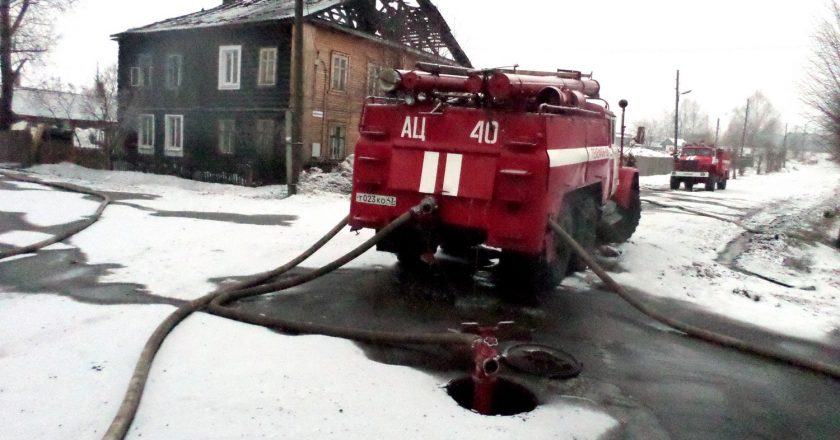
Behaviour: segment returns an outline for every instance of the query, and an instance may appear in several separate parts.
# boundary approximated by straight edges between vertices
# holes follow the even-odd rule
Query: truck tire
[[[573,237],[589,254],[595,247],[597,237],[598,215],[598,210],[596,202],[593,196],[584,195],[575,203],[574,216],[574,223],[576,227]],[[586,265],[576,253],[571,258],[570,270],[575,271],[582,271],[586,269]]]
[[[684,181],[684,185],[686,190],[689,191],[693,191],[693,188],[694,182]]]
[[[678,189],[680,185],[680,181],[675,177],[671,177],[670,180],[670,189],[672,190],[676,190]]]
[[[556,236],[553,241],[555,256],[554,261],[548,261],[547,252],[539,255],[533,255],[503,250],[499,261],[499,276],[502,289],[509,296],[516,295],[517,299],[530,299],[538,292],[544,290],[553,290],[556,286],[570,271],[573,252]],[[573,214],[573,209],[567,209],[565,204],[557,221],[573,237],[576,233]]]
[[[639,223],[641,215],[641,210],[640,191],[638,186],[634,186],[630,206],[626,208],[617,205],[616,209],[621,218],[619,222],[615,223],[612,227],[603,227],[598,229],[598,240],[605,243],[621,243],[627,241],[635,231]],[[685,182],[686,185],[689,190],[692,184]]]
[[[705,191],[715,191],[716,185],[716,178],[713,176],[709,176],[711,177],[708,177],[705,183]]]
[[[717,189],[724,190],[726,189],[728,179],[724,178],[724,179],[718,181],[717,184]]]

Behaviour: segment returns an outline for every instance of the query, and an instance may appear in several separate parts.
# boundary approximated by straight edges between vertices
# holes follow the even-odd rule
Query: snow
[[[32,189],[21,191],[8,191],[3,193],[3,197],[0,197],[0,212],[19,212],[24,213],[24,219],[33,225],[45,227],[66,223],[69,217],[81,219],[93,213],[99,205],[99,201],[92,200],[81,194],[69,194],[60,191]]]
[[[73,139],[75,147],[86,149],[99,149],[100,145],[104,138],[104,131],[100,129],[90,128],[82,129],[84,128],[75,128]]]
[[[53,235],[34,231],[29,231],[13,230],[15,231],[10,231],[0,234],[0,243],[20,247],[22,247],[43,241],[52,237]]]
[[[169,19],[142,27],[128,30],[124,33],[142,33],[216,26],[241,23],[288,19],[294,16],[294,0],[241,0],[229,5],[222,5],[183,16]],[[311,15],[339,4],[341,0],[308,0],[306,4],[305,15]]]
[[[164,343],[129,438],[217,438],[275,436],[294,438],[545,438],[598,438],[620,423],[591,404],[571,396],[545,401],[533,412],[513,417],[482,417],[457,406],[442,387],[453,378],[371,361],[352,342],[319,336],[289,336],[199,313],[187,319]],[[840,327],[840,252],[814,239],[803,245],[790,231],[811,226],[816,207],[839,200],[840,168],[822,161],[815,165],[793,164],[788,172],[731,179],[725,192],[667,192],[668,176],[642,177],[646,198],[668,204],[679,204],[734,219],[747,214],[746,224],[781,236],[760,235],[733,264],[815,290],[789,289],[730,268],[719,261],[719,253],[745,230],[736,224],[646,204],[637,234],[622,247],[618,263],[625,271],[614,275],[620,283],[654,294],[690,301],[711,311],[786,334],[818,340]],[[182,299],[197,298],[216,287],[210,280],[255,273],[280,265],[306,248],[348,213],[349,196],[332,192],[348,174],[346,169],[331,174],[314,172],[304,193],[288,198],[284,186],[254,188],[198,182],[144,173],[88,170],[68,163],[30,168],[41,177],[122,193],[104,212],[102,220],[62,245],[80,248],[90,264],[107,264],[112,268],[100,282],[140,283],[157,296]],[[145,339],[173,307],[164,305],[86,305],[48,292],[27,295],[0,289],[0,438],[99,438],[114,415]],[[41,227],[82,220],[96,209],[96,202],[77,195],[18,183],[18,191],[0,190],[0,211],[25,213],[26,220]],[[325,263],[371,237],[372,231],[344,232],[303,265],[311,268]],[[393,255],[371,251],[351,263],[351,267],[376,267],[394,264]],[[0,241],[14,245],[37,238],[16,230],[0,235]],[[587,288],[595,282],[590,272],[563,283],[570,288]]]
[[[264,329],[198,313],[184,322],[167,340],[153,366],[151,378],[129,438],[215,438],[275,436],[280,431],[288,438],[486,438],[494,434],[509,438],[598,438],[619,423],[590,403],[571,398],[554,398],[530,413],[508,417],[483,417],[459,407],[443,388],[452,378],[370,361],[353,342],[318,336],[285,336]],[[100,282],[140,283],[157,296],[186,299],[197,297],[216,287],[208,280],[250,274],[278,266],[302,251],[347,214],[348,196],[319,191],[283,199],[285,188],[248,188],[188,181],[171,177],[128,172],[91,171],[70,164],[34,166],[41,178],[61,180],[103,190],[137,194],[137,199],[123,196],[107,208],[100,221],[67,242],[83,251],[89,264],[109,264],[112,269]],[[14,378],[9,384],[0,379],[0,419],[16,421],[0,425],[0,438],[99,438],[113,417],[146,337],[172,307],[159,305],[103,306],[76,303],[61,297],[0,291],[0,378]],[[322,265],[367,240],[372,232],[344,232],[306,263],[307,268]],[[351,267],[391,266],[395,260],[392,255],[371,251],[351,263]],[[181,211],[242,215],[238,222],[182,217]],[[254,215],[282,215],[281,226],[248,221]],[[0,191],[0,200],[22,192],[64,194],[70,201],[76,197],[59,191]],[[77,210],[63,211],[67,223],[88,214]],[[40,205],[32,203],[27,208],[40,213]]]
[[[823,341],[840,327],[840,252],[820,243],[802,245],[790,242],[782,230],[810,227],[807,217],[822,214],[823,203],[840,203],[840,167],[822,160],[815,167],[792,163],[789,171],[763,175],[750,175],[729,180],[726,191],[667,192],[669,175],[641,177],[642,190],[655,190],[642,198],[671,205],[678,205],[735,220],[746,214],[745,226],[769,232],[754,236],[746,251],[735,260],[736,267],[796,286],[788,288],[731,268],[719,261],[719,253],[746,231],[738,225],[673,209],[662,209],[645,203],[639,228],[630,241],[622,246],[621,267],[627,271],[614,275],[618,282],[653,294],[693,302],[711,311],[784,334]],[[789,228],[776,228],[770,223],[784,218]],[[801,270],[793,268],[797,261]]]

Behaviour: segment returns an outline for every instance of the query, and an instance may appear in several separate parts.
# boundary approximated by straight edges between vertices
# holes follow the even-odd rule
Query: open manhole
[[[503,378],[497,378],[493,394],[491,409],[490,415],[509,416],[532,411],[536,408],[539,402],[534,394],[524,386]],[[451,381],[446,387],[449,395],[462,407],[473,410],[473,402],[474,382],[470,376]]]
[[[502,357],[506,365],[522,372],[552,379],[563,379],[577,376],[581,372],[582,364],[570,354],[555,348],[540,344],[527,343],[513,345],[506,349]]]

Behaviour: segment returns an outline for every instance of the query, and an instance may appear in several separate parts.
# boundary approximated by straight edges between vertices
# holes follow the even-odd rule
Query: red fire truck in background
[[[360,138],[356,146],[350,219],[350,227],[380,229],[428,196],[434,197],[438,207],[432,221],[418,222],[395,232],[378,244],[378,249],[395,253],[401,262],[409,264],[435,252],[439,244],[445,251],[474,249],[481,244],[501,250],[499,269],[503,279],[534,280],[554,284],[577,266],[574,254],[549,230],[548,219],[554,219],[584,246],[592,249],[597,242],[619,242],[628,239],[638,224],[640,213],[638,170],[620,165],[619,149],[613,143],[615,116],[599,95],[600,83],[576,71],[543,72],[504,70],[477,71],[420,63],[415,71],[386,71],[380,81],[388,96],[367,98],[360,122]]]
[[[685,189],[691,191],[695,183],[704,183],[706,191],[714,191],[716,187],[722,190],[726,188],[731,160],[729,152],[722,148],[717,148],[713,145],[695,144],[687,144],[682,149],[679,155],[674,157],[674,170],[671,175],[669,187],[673,190],[678,189],[681,183],[685,185]]]

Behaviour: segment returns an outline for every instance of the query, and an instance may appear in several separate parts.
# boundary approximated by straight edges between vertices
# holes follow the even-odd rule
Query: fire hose
[[[368,342],[395,344],[476,345],[481,336],[458,333],[429,333],[413,334],[344,328],[268,317],[244,312],[225,306],[227,303],[248,297],[281,290],[305,283],[335,270],[362,254],[395,229],[407,223],[414,217],[435,208],[431,200],[424,202],[405,213],[355,249],[321,268],[302,274],[274,280],[295,267],[322,247],[347,225],[346,217],[324,236],[297,257],[276,269],[258,274],[242,282],[221,288],[181,306],[159,325],[148,340],[137,363],[127,391],[117,413],[104,437],[109,440],[124,439],[136,413],[154,357],[168,334],[184,319],[194,312],[205,309],[216,315],[254,324],[297,333],[321,334]],[[840,378],[840,367],[820,361],[806,359],[778,350],[756,346],[740,339],[714,332],[665,316],[630,294],[610,277],[601,267],[562,227],[552,220],[548,225],[604,282],[608,288],[645,315],[696,338],[824,374],[834,378]],[[96,222],[111,199],[105,194],[75,185],[43,181],[25,176],[0,172],[8,178],[55,187],[69,191],[93,195],[101,198],[102,202],[94,215],[82,225],[73,228],[53,238],[19,250],[14,255],[32,251],[63,240]],[[499,365],[488,361],[486,374],[496,374]]]
[[[181,321],[192,313],[205,308],[213,314],[235,320],[294,333],[320,334],[354,340],[387,344],[423,344],[472,346],[479,337],[460,333],[405,333],[365,330],[324,325],[262,316],[226,307],[226,303],[247,297],[287,289],[321,277],[345,265],[369,249],[384,237],[416,216],[429,213],[436,208],[433,199],[427,199],[393,221],[359,246],[329,264],[304,274],[292,276],[268,282],[295,267],[318,250],[347,225],[347,217],[338,223],[335,227],[311,247],[294,259],[278,268],[258,275],[249,280],[217,290],[181,306],[159,325],[147,342],[137,363],[127,391],[117,413],[103,439],[110,440],[120,440],[124,438],[136,414],[154,358],[165,338]]]
[[[31,253],[53,244],[61,242],[86,229],[98,221],[105,209],[111,202],[110,197],[106,194],[79,186],[66,183],[56,182],[49,182],[34,178],[18,173],[11,173],[4,171],[0,171],[0,175],[10,179],[52,187],[68,191],[90,195],[99,198],[101,201],[96,211],[89,217],[81,223],[62,232],[50,238],[36,243],[6,251],[0,252],[0,260],[14,256]]]
[[[586,264],[606,285],[609,289],[642,313],[653,319],[696,338],[724,346],[733,348],[743,352],[760,356],[826,375],[840,380],[840,366],[812,359],[797,356],[793,354],[767,347],[755,345],[741,339],[704,329],[664,315],[629,293],[611,277],[606,272],[579,244],[554,221],[550,220],[549,224],[551,228]]]

